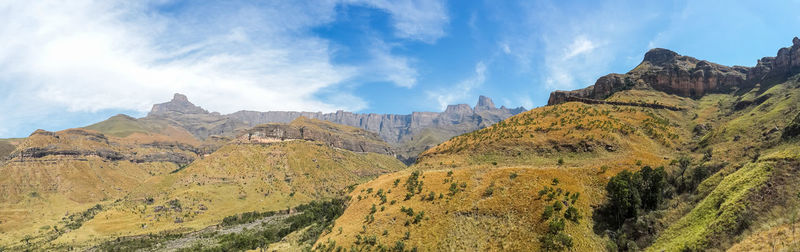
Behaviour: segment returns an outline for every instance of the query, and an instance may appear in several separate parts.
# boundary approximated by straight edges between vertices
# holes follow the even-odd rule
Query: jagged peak
[[[478,101],[477,105],[476,105],[475,109],[482,108],[487,109],[485,108],[491,109],[495,109],[496,107],[491,98],[488,97],[483,95],[480,95]]]
[[[680,56],[679,54],[673,51],[667,49],[661,48],[653,48],[648,51],[645,55],[643,61],[647,61],[654,65],[662,65],[671,61],[676,57]]]
[[[189,101],[187,96],[179,93],[175,93],[172,100],[168,102],[154,105],[151,111],[148,115],[149,116],[157,115],[172,112],[176,112],[186,114],[208,114],[209,112],[205,110],[200,107],[195,105]]]

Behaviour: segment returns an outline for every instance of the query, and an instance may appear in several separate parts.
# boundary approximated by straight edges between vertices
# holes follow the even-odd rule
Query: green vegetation
[[[335,219],[343,213],[346,199],[332,199],[327,201],[314,201],[310,203],[301,205],[294,209],[300,213],[291,215],[281,214],[277,212],[250,212],[226,217],[219,226],[226,227],[254,223],[272,217],[283,217],[270,221],[266,221],[254,226],[253,230],[244,228],[241,232],[222,234],[215,232],[200,234],[200,238],[213,240],[213,245],[204,245],[206,242],[196,244],[187,248],[180,249],[179,251],[240,251],[266,248],[269,244],[274,243],[295,232],[300,232],[299,241],[310,247],[325,230],[331,227]],[[151,234],[143,236],[123,238],[103,243],[96,247],[101,251],[120,251],[151,250],[166,242],[191,236],[188,234],[166,232],[158,234]]]
[[[221,225],[224,226],[231,226],[253,222],[257,220],[276,215],[278,213],[277,211],[259,212],[254,211],[252,212],[247,212],[240,214],[230,216],[223,218]]]
[[[750,219],[748,219],[746,201],[747,197],[759,186],[763,184],[770,176],[773,164],[766,162],[748,164],[735,172],[725,177],[713,191],[701,201],[693,209],[665,231],[652,246],[654,250],[679,247],[690,250],[701,250],[709,245],[711,238],[724,234],[734,234],[739,233],[749,225]]]

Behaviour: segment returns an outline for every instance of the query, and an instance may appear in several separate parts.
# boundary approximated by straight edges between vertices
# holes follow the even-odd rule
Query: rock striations
[[[687,56],[683,56],[669,50],[658,48],[652,49],[646,53],[642,62],[637,67],[625,74],[611,74],[601,77],[592,85],[586,88],[570,91],[556,91],[551,93],[548,105],[560,104],[566,102],[568,97],[595,99],[605,99],[617,91],[631,89],[653,89],[686,97],[699,97],[705,94],[715,92],[723,92],[753,87],[757,84],[777,83],[800,71],[800,40],[796,36],[791,47],[783,48],[779,50],[776,57],[767,57],[760,59],[755,67],[734,66],[730,67],[717,64]]]
[[[241,111],[224,115],[215,112],[211,113],[193,104],[182,94],[175,94],[172,101],[155,105],[146,118],[165,120],[186,129],[201,140],[216,135],[235,137],[255,126],[270,123],[288,123],[300,117],[321,120],[354,127],[378,134],[381,139],[395,146],[400,158],[409,162],[420,152],[452,137],[486,127],[527,110],[522,107],[511,109],[505,107],[497,108],[489,97],[481,96],[476,106],[472,107],[466,104],[451,105],[443,112],[414,112],[408,115],[384,114],[369,113],[365,114],[340,111],[333,113],[282,111],[259,112],[253,111]]]

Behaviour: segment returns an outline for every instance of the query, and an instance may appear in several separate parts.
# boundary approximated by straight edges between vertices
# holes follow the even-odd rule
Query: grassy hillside
[[[711,94],[695,100],[648,90],[629,90],[616,93],[607,100],[680,107],[679,111],[633,106],[569,103],[539,108],[517,115],[488,128],[459,136],[426,151],[409,170],[383,176],[355,188],[347,209],[332,229],[318,240],[317,248],[371,249],[474,250],[572,250],[576,251],[625,250],[671,251],[721,249],[744,250],[769,247],[757,242],[771,239],[776,249],[785,249],[797,243],[787,233],[792,213],[796,215],[800,180],[797,161],[800,155],[797,138],[781,137],[799,111],[800,85],[795,77],[784,83],[724,94]],[[657,193],[660,198],[652,208],[639,208],[633,218],[624,219],[619,231],[606,226],[601,208],[609,204],[607,183],[622,170],[638,171],[644,166],[665,168],[664,185]]]
[[[85,127],[85,129],[96,131],[107,135],[139,142],[145,142],[166,141],[186,143],[196,145],[200,143],[192,134],[185,129],[172,125],[164,120],[146,118],[140,119],[136,119],[129,116],[120,114],[112,117],[104,121]]]
[[[14,151],[16,147],[17,146],[10,141],[4,139],[0,139],[0,160],[2,160],[3,159]]]
[[[345,150],[331,148],[324,144],[299,140],[265,145],[259,144],[229,144],[215,152],[174,173],[150,179],[120,201],[108,205],[91,220],[87,221],[81,228],[66,234],[53,242],[53,246],[84,246],[96,244],[110,238],[167,231],[174,232],[183,232],[200,229],[217,224],[225,217],[245,212],[258,211],[270,211],[286,209],[318,199],[340,197],[348,186],[364,182],[379,175],[404,169],[404,165],[393,157],[371,153],[355,153]]]
[[[331,231],[318,240],[318,245],[362,248],[397,247],[442,250],[525,250],[550,246],[554,237],[571,236],[571,248],[577,251],[603,250],[603,237],[592,232],[591,207],[602,203],[604,184],[608,177],[623,169],[637,169],[645,165],[667,165],[680,142],[690,138],[685,129],[690,127],[682,119],[691,115],[686,112],[662,111],[645,108],[568,103],[561,105],[534,109],[503,121],[488,128],[456,137],[425,152],[411,169],[421,173],[416,177],[409,171],[386,175],[358,187],[351,195],[350,205]],[[563,230],[554,230],[551,238],[544,238],[552,223],[567,217],[575,219],[566,221]],[[560,204],[560,210],[546,210]],[[555,211],[544,218],[544,211]]]
[[[67,226],[76,227],[72,215],[86,210],[97,204],[102,204],[124,196],[150,178],[168,173],[178,168],[177,164],[165,161],[147,160],[148,155],[170,152],[195,155],[182,150],[162,147],[128,145],[119,139],[109,138],[99,133],[78,129],[57,132],[38,131],[27,138],[19,141],[18,147],[10,159],[0,165],[0,192],[0,245],[18,245],[26,243],[44,243],[56,238],[48,234],[55,232],[60,227],[62,233]],[[144,162],[131,162],[140,159]],[[68,216],[71,221],[64,221]]]

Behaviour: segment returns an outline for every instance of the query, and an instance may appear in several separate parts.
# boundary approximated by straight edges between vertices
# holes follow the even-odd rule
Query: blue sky
[[[530,108],[544,105],[551,90],[574,89],[593,84],[598,77],[613,72],[625,72],[636,66],[649,48],[660,47],[722,64],[753,66],[760,57],[774,56],[780,47],[790,46],[793,36],[800,36],[800,1],[467,1],[421,0],[401,1],[360,0],[188,1],[163,0],[141,1],[74,1],[2,1],[0,10],[0,86],[0,137],[23,137],[37,129],[57,130],[88,125],[118,113],[144,117],[152,104],[167,101],[176,92],[187,94],[192,102],[212,111],[228,113],[243,109],[263,111],[273,110],[334,111],[339,109],[358,112],[407,114],[413,111],[441,111],[446,104],[466,103],[474,105],[479,95],[488,95],[499,105]]]

